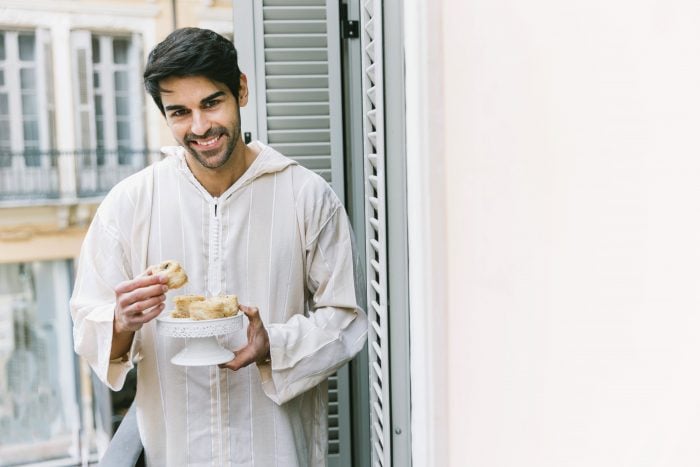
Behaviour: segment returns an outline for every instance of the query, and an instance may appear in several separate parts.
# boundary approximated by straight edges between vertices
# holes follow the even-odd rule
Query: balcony
[[[102,197],[119,181],[143,168],[151,162],[161,158],[158,150],[134,150],[122,149],[115,151],[94,150],[84,151],[26,151],[18,153],[0,152],[0,204],[37,204],[46,201],[66,199]]]

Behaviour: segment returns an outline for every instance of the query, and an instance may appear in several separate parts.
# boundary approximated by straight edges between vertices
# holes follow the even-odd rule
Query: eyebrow
[[[225,95],[225,92],[221,91],[217,91],[217,92],[211,94],[211,95],[207,96],[200,100],[200,104],[204,104],[204,103]],[[185,106],[177,104],[172,104],[174,105],[168,105],[163,108],[167,111],[177,110],[185,108]]]

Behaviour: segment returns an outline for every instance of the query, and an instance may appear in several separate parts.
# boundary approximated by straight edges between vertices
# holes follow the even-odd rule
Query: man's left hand
[[[248,317],[249,323],[247,331],[248,344],[235,353],[235,358],[229,362],[218,366],[222,368],[228,368],[235,371],[254,363],[263,363],[270,360],[270,347],[268,334],[260,317],[259,311],[257,307],[250,307],[239,305],[239,309]]]

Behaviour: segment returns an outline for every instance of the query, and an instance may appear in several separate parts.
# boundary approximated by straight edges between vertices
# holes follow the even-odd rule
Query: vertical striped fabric
[[[219,197],[211,197],[190,173],[180,147],[163,161],[125,180],[108,195],[95,217],[83,247],[71,307],[74,319],[76,350],[88,360],[100,378],[113,388],[120,388],[133,359],[138,361],[137,415],[149,465],[187,466],[324,466],[327,446],[327,397],[326,378],[361,349],[366,337],[367,317],[356,305],[348,218],[337,198],[324,179],[262,144],[254,143],[259,154],[247,172]],[[236,372],[210,367],[178,367],[169,361],[186,343],[185,339],[159,337],[154,321],[139,330],[130,354],[125,361],[109,361],[115,284],[141,273],[146,266],[168,259],[178,260],[191,278],[185,288],[168,292],[168,310],[173,296],[181,294],[237,294],[241,304],[259,307],[270,336],[272,364],[253,365]],[[221,345],[236,350],[245,340],[245,331],[220,338]]]

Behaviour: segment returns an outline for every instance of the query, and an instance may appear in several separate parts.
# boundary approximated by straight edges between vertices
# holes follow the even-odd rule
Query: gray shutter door
[[[367,295],[369,326],[368,341],[371,426],[371,457],[373,466],[391,466],[391,441],[389,359],[387,280],[385,161],[384,138],[384,113],[382,5],[381,0],[368,0],[361,3],[361,40],[362,44],[364,139],[365,169],[365,195],[367,274],[368,286]]]
[[[331,0],[235,0],[234,5],[234,35],[242,69],[248,76],[251,89],[251,106],[255,106],[254,115],[248,108],[242,111],[242,131],[251,131],[262,141],[320,175],[329,182],[340,199],[344,201],[344,175],[342,113],[342,90],[340,62],[340,40],[338,2]],[[350,427],[350,401],[348,369],[346,365],[329,378],[328,463],[330,467],[352,467]],[[255,49],[252,57],[248,51],[249,47]]]
[[[259,138],[279,151],[318,173],[330,182],[337,194],[343,199],[343,156],[339,34],[337,2],[321,0],[264,0],[254,3],[256,26],[256,79],[258,100],[257,111]]]

